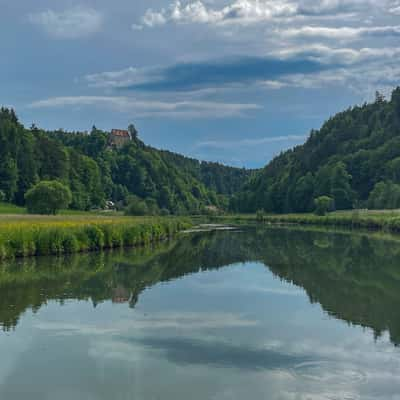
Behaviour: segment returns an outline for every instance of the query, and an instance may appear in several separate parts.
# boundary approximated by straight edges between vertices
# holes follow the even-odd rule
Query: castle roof
[[[126,138],[130,138],[130,135],[128,131],[127,130],[113,129],[112,128],[111,135],[114,136],[122,137]]]

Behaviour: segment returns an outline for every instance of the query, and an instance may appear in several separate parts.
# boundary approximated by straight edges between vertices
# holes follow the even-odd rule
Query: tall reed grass
[[[104,218],[78,218],[58,217],[57,219],[45,218],[27,218],[4,220],[0,221],[0,260],[17,257],[25,257],[41,255],[51,255],[66,254],[87,251],[92,251],[127,246],[139,246],[169,238],[179,231],[191,226],[190,220],[181,218],[114,218],[110,219]]]

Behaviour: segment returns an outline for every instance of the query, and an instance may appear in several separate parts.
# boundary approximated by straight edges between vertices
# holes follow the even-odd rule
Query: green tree
[[[130,135],[132,140],[136,140],[138,137],[138,132],[135,126],[133,125],[135,124],[130,124],[128,127],[128,131]]]
[[[70,190],[68,187],[57,181],[41,181],[26,193],[25,197],[27,208],[29,213],[56,215],[60,209],[67,208],[72,200],[72,195]]]
[[[9,156],[0,159],[0,189],[5,195],[6,201],[11,202],[14,200],[14,197],[17,190],[18,174],[18,170],[17,165],[15,160]]]
[[[327,196],[320,196],[314,200],[315,210],[316,211],[314,211],[316,215],[322,216],[326,215],[326,213],[333,210],[334,206],[334,201],[331,197]]]
[[[353,196],[353,192],[351,188],[351,175],[347,172],[345,164],[342,162],[338,162],[332,168],[330,184],[331,186],[330,193],[334,200],[336,209],[340,210],[352,208]]]
[[[128,199],[128,204],[125,210],[125,215],[134,216],[144,216],[149,214],[149,210],[147,205],[145,201],[136,196],[130,196],[129,201]]]
[[[369,196],[368,201],[368,208],[373,209],[395,209],[400,208],[400,185],[394,183],[390,181],[386,182],[378,182],[374,187]]]
[[[312,210],[313,197],[315,189],[315,179],[311,173],[307,173],[306,175],[297,180],[296,187],[295,185],[292,202],[294,210],[298,212],[307,212]]]

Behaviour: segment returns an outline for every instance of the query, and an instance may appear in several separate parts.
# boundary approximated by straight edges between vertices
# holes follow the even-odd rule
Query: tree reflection
[[[205,270],[217,269],[237,262],[262,261],[275,275],[304,289],[312,303],[318,302],[330,316],[373,329],[377,338],[387,330],[394,345],[400,344],[400,318],[398,314],[400,303],[400,246],[397,240],[372,236],[367,234],[279,228],[251,229],[240,232],[222,232],[196,233],[180,237],[178,240],[151,248],[69,256],[70,257],[23,259],[0,265],[0,324],[4,330],[15,329],[20,317],[28,309],[36,311],[50,300],[58,301],[61,305],[67,298],[91,301],[94,306],[105,301],[135,306],[143,290],[153,285]]]

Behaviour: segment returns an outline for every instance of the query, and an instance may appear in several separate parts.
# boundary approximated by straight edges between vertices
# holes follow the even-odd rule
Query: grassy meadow
[[[0,259],[41,255],[62,254],[99,250],[127,246],[138,246],[168,238],[181,230],[191,226],[190,220],[186,218],[162,217],[127,217],[115,215],[99,215],[90,213],[70,214],[65,213],[57,216],[42,216],[24,214],[20,209],[20,213],[7,214],[3,213],[0,216]]]

